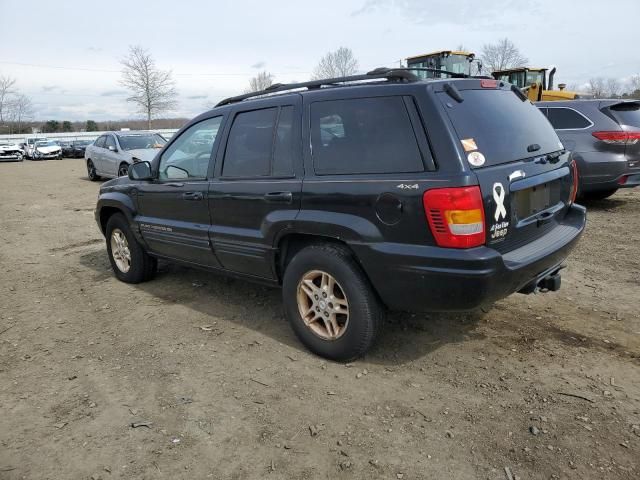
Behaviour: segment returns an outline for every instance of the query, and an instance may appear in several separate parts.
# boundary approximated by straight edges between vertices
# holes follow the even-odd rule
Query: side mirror
[[[110,145],[109,147],[108,145],[108,150],[112,152],[116,152],[118,151],[116,147],[112,145]]]
[[[146,161],[142,161],[133,164],[129,166],[128,173],[128,177],[132,180],[152,180],[153,176],[150,162]]]

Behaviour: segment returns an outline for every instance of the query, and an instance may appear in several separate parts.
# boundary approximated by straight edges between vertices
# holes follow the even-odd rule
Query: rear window
[[[317,174],[374,174],[419,172],[424,170],[424,164],[403,98],[393,96],[316,102],[311,105],[311,134],[314,169]]]
[[[609,109],[615,120],[621,125],[630,126],[640,128],[640,103],[634,102],[629,102],[625,103],[622,103],[610,106]]]
[[[485,89],[481,90],[461,90],[463,102],[459,103],[454,100],[446,93],[439,93],[440,98],[451,120],[460,140],[465,140],[466,145],[475,145],[478,151],[483,154],[486,160],[485,166],[495,165],[519,160],[530,157],[557,151],[563,148],[561,143],[553,128],[544,115],[530,101],[523,101],[510,90]],[[528,147],[534,148],[533,144],[541,147],[533,151],[528,151]]]

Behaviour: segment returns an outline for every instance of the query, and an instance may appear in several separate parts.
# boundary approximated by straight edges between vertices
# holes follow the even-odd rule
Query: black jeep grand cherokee
[[[286,316],[301,341],[316,354],[342,361],[359,357],[372,345],[380,329],[385,308],[418,311],[470,310],[517,292],[559,289],[561,265],[585,228],[585,209],[574,203],[577,174],[550,123],[514,86],[493,80],[476,78],[421,81],[409,71],[380,69],[364,75],[290,85],[276,85],[265,91],[226,99],[182,128],[152,161],[133,164],[128,175],[102,184],[95,216],[103,235],[116,278],[133,284],[152,278],[160,258],[282,287]]]

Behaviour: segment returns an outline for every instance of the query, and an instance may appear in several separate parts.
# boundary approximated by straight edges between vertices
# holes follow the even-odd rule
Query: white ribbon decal
[[[505,189],[501,183],[496,182],[493,186],[493,198],[496,203],[496,210],[494,216],[496,223],[502,217],[506,218],[507,214],[506,209],[504,205],[505,193]]]

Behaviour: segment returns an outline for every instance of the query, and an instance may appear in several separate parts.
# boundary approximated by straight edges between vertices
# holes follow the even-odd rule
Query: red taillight
[[[618,144],[623,145],[630,144],[634,144],[640,141],[640,132],[607,131],[592,132],[593,136],[602,141],[609,144]]]
[[[625,185],[628,180],[629,176],[628,175],[624,175],[618,180],[618,184],[621,185]]]
[[[453,248],[471,248],[485,244],[485,219],[481,192],[478,186],[470,187],[461,187],[434,189],[426,191],[423,196],[423,203],[429,226],[438,246]]]
[[[497,88],[498,83],[497,80],[487,79],[482,79],[480,82],[481,87],[484,88]]]
[[[571,166],[573,179],[572,184],[570,196],[570,204],[573,204],[575,202],[578,190],[578,171],[577,164],[575,160],[573,160],[570,165]]]

